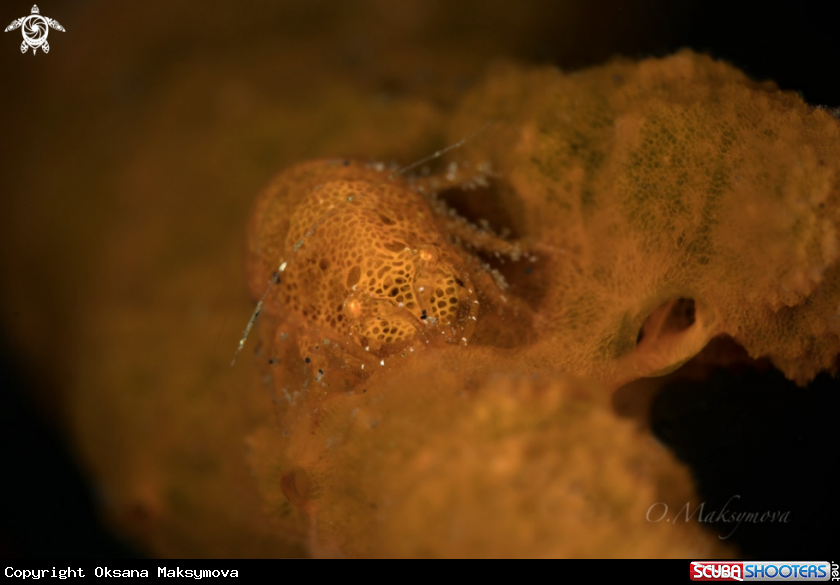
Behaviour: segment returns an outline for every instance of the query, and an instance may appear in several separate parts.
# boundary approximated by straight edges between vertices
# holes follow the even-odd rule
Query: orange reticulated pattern
[[[466,343],[474,331],[479,304],[462,252],[448,241],[438,226],[439,219],[424,198],[410,191],[401,179],[394,180],[384,173],[354,162],[338,160],[307,163],[287,171],[261,196],[251,233],[250,286],[256,299],[265,292],[268,279],[284,263],[279,281],[267,294],[263,312],[282,320],[303,322],[308,331],[318,330],[318,338],[350,340],[357,346],[384,358],[411,339],[440,337],[450,343]],[[308,357],[305,340],[302,357]]]

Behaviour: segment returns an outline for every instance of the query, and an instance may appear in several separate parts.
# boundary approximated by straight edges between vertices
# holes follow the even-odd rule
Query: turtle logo
[[[21,52],[24,53],[31,47],[34,55],[39,47],[45,53],[49,53],[49,45],[47,41],[49,27],[65,33],[65,29],[55,20],[40,15],[37,5],[34,5],[29,16],[23,17],[15,20],[3,31],[6,32],[22,27],[23,42],[21,45]]]

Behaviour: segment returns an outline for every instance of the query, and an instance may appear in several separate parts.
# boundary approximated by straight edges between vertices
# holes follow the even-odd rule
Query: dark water
[[[807,390],[795,390],[776,373],[722,373],[700,385],[666,390],[654,404],[654,432],[693,468],[701,494],[710,509],[718,509],[737,493],[747,509],[792,510],[792,522],[784,524],[741,525],[731,539],[753,557],[824,559],[831,553],[828,534],[838,526],[837,508],[832,499],[837,487],[837,452],[833,419],[838,411],[838,382],[822,376]],[[456,3],[413,41],[425,46],[457,42],[460,37],[487,38],[487,58],[503,55],[574,69],[596,64],[618,53],[632,57],[660,56],[686,46],[729,61],[757,79],[774,79],[782,88],[801,92],[809,104],[840,107],[840,46],[835,9],[827,10],[828,3],[778,2],[760,4],[690,0],[678,2],[651,0],[639,2],[570,2],[579,24],[574,35],[558,36],[557,30],[565,30],[556,2],[507,2],[512,13],[524,4],[546,17],[531,22],[529,34],[506,34],[505,26],[522,26],[514,16],[509,21],[483,14],[484,3]],[[0,557],[130,557],[139,553],[110,534],[96,519],[95,495],[58,430],[40,412],[31,396],[51,394],[41,386],[62,383],[58,380],[38,373],[50,363],[23,362],[12,348],[0,358],[0,449],[3,480],[0,495]],[[227,12],[261,14],[265,2],[230,3],[198,6],[189,25],[191,33],[206,25],[216,32],[249,26],[246,17],[226,24]],[[22,72],[18,43],[3,37],[0,76],[4,101],[25,100],[15,89],[28,73]],[[287,4],[291,21],[282,23],[284,31],[294,30],[300,6],[309,5],[306,18],[326,17],[336,10],[353,10],[336,2],[275,2],[274,18],[280,18]],[[242,41],[208,34],[206,38],[159,47],[155,59],[165,60],[173,53],[216,50],[222,59],[229,43]],[[95,1],[40,7],[67,26],[94,12]],[[29,13],[25,4],[3,3],[0,18],[8,21]],[[364,53],[358,46],[336,45],[336,58],[345,58],[350,65]],[[2,162],[16,145],[15,136],[4,136],[0,145],[3,175],[14,172]],[[154,37],[155,31],[139,27],[123,34]],[[270,26],[256,23],[257,35],[272,35]],[[14,340],[5,335],[1,347],[15,348]],[[388,4],[390,10],[401,11],[400,2]],[[131,93],[130,78],[122,89]],[[54,53],[65,48],[54,42]]]

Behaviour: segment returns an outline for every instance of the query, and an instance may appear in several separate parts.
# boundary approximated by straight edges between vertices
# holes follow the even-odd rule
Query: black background
[[[734,492],[752,496],[757,508],[792,509],[796,520],[787,526],[742,526],[733,537],[747,555],[760,558],[828,560],[838,524],[836,422],[839,409],[837,381],[823,375],[808,390],[798,390],[773,371],[762,374],[748,371],[722,374],[682,394],[665,391],[654,404],[654,432],[694,469],[701,495],[710,508],[719,508]],[[557,63],[548,20],[535,32],[532,44],[515,48],[517,58],[575,69],[596,64],[616,53],[631,57],[662,56],[685,46],[727,60],[757,79],[773,79],[784,89],[799,91],[810,104],[840,107],[840,38],[836,11],[830,3],[784,2],[749,3],[692,0],[683,2],[590,2],[584,10],[586,24],[595,27],[600,20],[610,20],[619,34],[594,48]],[[50,418],[41,415],[30,395],[39,378],[36,363],[25,366],[14,351],[14,340],[0,336],[0,441],[0,557],[130,557],[144,554],[108,532],[97,520],[94,494]],[[620,28],[624,18],[629,23],[647,22],[643,32]],[[18,2],[13,11],[4,1],[1,18],[19,13]],[[71,14],[77,3],[61,3],[60,11]],[[749,419],[731,414],[753,412]]]

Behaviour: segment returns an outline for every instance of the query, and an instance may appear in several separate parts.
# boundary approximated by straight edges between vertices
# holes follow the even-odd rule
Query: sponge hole
[[[678,297],[665,302],[652,311],[643,324],[637,336],[635,356],[636,374],[644,376],[657,376],[671,372],[702,350],[714,334],[715,321],[714,312],[704,305],[704,310],[692,298]]]
[[[679,333],[694,325],[696,318],[695,300],[688,298],[677,298],[662,304],[649,315],[640,329],[636,341],[637,347],[645,337],[649,338],[656,332],[661,335]]]

